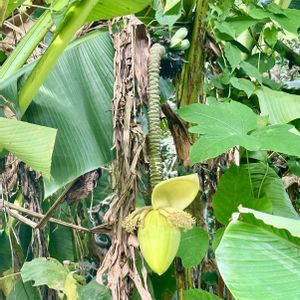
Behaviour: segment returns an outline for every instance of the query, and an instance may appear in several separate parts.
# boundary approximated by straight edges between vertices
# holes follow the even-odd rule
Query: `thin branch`
[[[51,217],[52,214],[55,213],[58,208],[62,203],[65,199],[65,197],[68,192],[76,180],[76,179],[69,183],[64,191],[59,197],[53,204],[42,219],[40,221],[37,226],[39,228],[43,228],[47,223]]]
[[[19,215],[19,214],[12,212],[12,210],[15,210],[33,217],[37,218],[42,219],[45,217],[44,215],[27,209],[16,205],[7,201],[3,200],[5,201],[1,201],[0,206],[0,211],[6,210],[8,214],[17,219],[21,222],[24,223],[28,221],[28,219],[24,217]],[[59,220],[51,217],[48,222],[50,222],[67,227],[80,231],[90,232],[93,231],[87,228],[76,225]],[[33,224],[29,225],[28,223],[28,225],[36,229],[37,225],[37,224],[33,222],[35,224],[33,227]],[[23,217],[21,221],[20,217]],[[25,221],[23,218],[27,219]]]
[[[33,228],[36,228],[37,224],[31,220],[23,216],[12,210],[8,209],[5,211],[12,217],[16,219],[22,223],[23,223]]]

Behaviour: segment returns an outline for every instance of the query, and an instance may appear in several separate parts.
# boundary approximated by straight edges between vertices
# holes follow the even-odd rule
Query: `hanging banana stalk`
[[[149,152],[150,170],[150,181],[152,190],[162,179],[162,161],[160,147],[160,113],[161,109],[160,104],[160,89],[159,85],[160,69],[161,60],[165,52],[165,48],[161,45],[157,43],[152,46],[150,50],[150,55],[149,59],[148,72],[149,83],[148,88],[148,126],[149,130],[148,141]]]
[[[191,229],[195,223],[195,219],[188,213],[183,210],[195,199],[199,189],[198,175],[194,174],[170,179],[163,181],[162,170],[162,161],[160,147],[160,138],[161,134],[160,125],[160,114],[161,110],[160,101],[160,90],[159,86],[160,68],[161,59],[165,53],[165,48],[159,44],[154,44],[150,51],[148,70],[148,120],[149,132],[148,139],[150,170],[150,181],[152,190],[151,201],[152,205],[136,209],[136,210],[124,219],[123,226],[128,232],[132,233],[137,229],[138,239],[141,251],[145,259],[154,272],[160,275],[164,273],[169,267],[176,255],[180,242],[181,234],[180,229]]]

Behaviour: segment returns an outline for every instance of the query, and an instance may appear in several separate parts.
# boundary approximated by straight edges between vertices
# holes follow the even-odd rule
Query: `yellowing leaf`
[[[161,182],[154,187],[152,195],[152,204],[155,209],[160,208],[171,207],[179,209],[184,209],[193,201],[197,194],[199,190],[199,183],[198,176],[195,174],[190,175],[172,178]]]
[[[2,273],[2,279],[0,276],[0,291],[2,291],[6,297],[10,292],[13,287],[13,276],[8,276],[14,273],[11,267],[10,269]]]
[[[75,272],[70,272],[67,276],[66,280],[65,281],[64,287],[65,295],[66,295],[68,300],[77,300],[78,298],[77,289],[77,285],[78,285],[76,280],[74,279],[73,274]]]
[[[149,265],[153,271],[160,275],[164,273],[169,267],[176,255],[180,242],[180,230],[169,223],[165,216],[161,215],[158,210],[151,210],[147,215],[144,220],[144,226],[139,228],[138,233],[138,239],[142,253],[146,261]]]

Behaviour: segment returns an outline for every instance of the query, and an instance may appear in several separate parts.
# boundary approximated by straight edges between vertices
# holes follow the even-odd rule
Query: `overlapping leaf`
[[[11,266],[12,261],[11,254],[11,250],[9,238],[7,234],[4,230],[0,229],[0,245],[1,243],[0,252],[0,272],[2,272],[9,269]]]
[[[281,216],[299,219],[297,212],[293,207],[282,182],[275,172],[269,167],[262,163],[256,163],[254,164],[242,165],[240,167],[233,165],[225,172],[221,179],[216,193],[213,199],[213,206],[215,215],[218,221],[224,224],[228,223],[233,213],[237,211],[239,205],[247,206],[247,207]]]
[[[50,127],[58,129],[57,139],[53,157],[53,161],[51,173],[52,179],[45,181],[45,194],[48,196],[75,178],[110,161],[112,157],[111,149],[112,139],[111,101],[113,93],[113,58],[114,52],[108,33],[95,32],[75,42],[66,50],[57,63],[34,98],[33,102],[25,116],[28,121]],[[2,94],[7,100],[16,101],[18,89],[18,77],[27,71],[29,67],[25,67],[19,74],[5,81],[0,89]]]
[[[288,123],[293,120],[300,118],[300,96],[294,95],[279,91],[275,91],[270,89],[266,87],[263,87],[255,92],[258,97],[261,111],[263,115],[269,115],[269,122],[272,124],[281,124]]]
[[[34,280],[34,286],[46,285],[51,288],[60,291],[64,291],[64,284],[67,277],[68,273],[64,266],[56,260],[52,258],[45,258],[37,258],[29,262],[25,262],[21,270],[21,275],[24,282]]]
[[[300,221],[282,217],[267,214],[244,208],[240,208],[240,214],[236,214],[233,220],[226,229],[220,244],[216,252],[216,257],[219,269],[223,279],[233,295],[235,299],[263,299],[268,300],[279,299],[277,300],[291,299],[295,300],[300,298],[300,290],[297,288],[300,283]]]
[[[8,119],[4,118],[0,118],[0,148],[3,148],[12,153],[30,166],[35,170],[41,172],[45,177],[50,178],[51,162],[57,130],[55,129],[36,125],[25,122]]]
[[[264,150],[276,151],[296,156],[300,155],[300,135],[294,127],[289,125],[283,125],[265,126],[261,124],[261,119],[247,106],[232,100],[230,103],[218,103],[209,105],[201,104],[194,104],[186,106],[179,110],[179,115],[186,121],[198,124],[190,129],[191,132],[200,134],[200,137],[191,148],[190,157],[192,162],[194,163],[218,156],[233,147],[239,145],[251,151]]]
[[[199,264],[205,255],[206,251],[208,250],[208,246],[209,242],[207,232],[203,229],[198,227],[194,227],[193,229],[186,231],[181,232],[181,240],[179,248],[176,256],[178,256],[182,259],[183,267],[190,268]],[[188,251],[185,250],[188,249]]]
[[[109,19],[118,16],[129,15],[140,11],[152,3],[152,0],[115,0],[113,1],[109,0],[105,0],[103,1],[99,1],[99,2],[88,17],[88,21],[93,21],[101,19]]]

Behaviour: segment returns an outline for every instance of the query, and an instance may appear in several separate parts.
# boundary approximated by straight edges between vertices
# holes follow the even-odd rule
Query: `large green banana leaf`
[[[127,15],[135,13],[140,11],[152,3],[152,0],[113,0],[115,1],[107,0],[101,0],[103,1],[99,1],[95,8],[93,10],[91,14],[89,15],[88,20],[91,21],[102,19],[109,19],[118,16]]]
[[[9,151],[33,168],[33,169],[42,173],[42,175],[50,179],[51,161],[56,135],[56,130],[54,129],[36,125],[25,122],[3,118],[0,117],[0,150],[3,148]]]
[[[269,300],[296,300],[300,299],[300,221],[283,217],[271,215],[245,208],[240,208],[240,213],[234,214],[233,219],[226,229],[222,239],[216,251],[217,264],[223,279],[236,300],[256,300],[260,299]]]
[[[51,174],[51,180],[45,179],[45,193],[46,197],[77,177],[102,165],[109,162],[112,158],[111,150],[112,139],[111,101],[113,94],[113,61],[114,51],[108,33],[100,32],[95,32],[76,41],[64,52],[36,95],[24,118],[30,122],[58,129],[57,140],[54,151]],[[16,103],[17,99],[19,76],[31,70],[32,66],[26,66],[23,70],[0,85],[0,92],[6,99]]]

